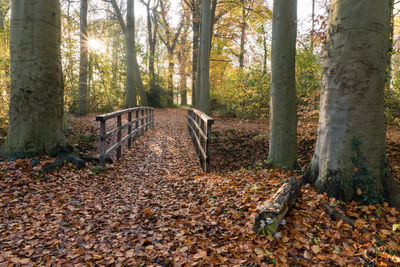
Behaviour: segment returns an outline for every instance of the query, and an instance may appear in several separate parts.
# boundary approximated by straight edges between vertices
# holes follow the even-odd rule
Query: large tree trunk
[[[201,31],[200,48],[201,52],[200,65],[200,99],[198,108],[206,114],[211,115],[210,89],[209,78],[209,69],[210,47],[210,42],[211,36],[210,29],[211,15],[210,4],[210,0],[203,0],[202,5]]]
[[[7,139],[5,145],[5,152],[12,156],[30,156],[45,152],[51,152],[59,146],[64,146],[66,142],[63,132],[63,80],[60,49],[61,33],[60,2],[56,0],[45,0],[39,1],[20,0],[12,2],[10,41],[11,71],[11,95],[9,113],[9,126]]]
[[[271,70],[271,103],[270,126],[270,143],[268,159],[276,166],[291,169],[295,168],[297,160],[296,158],[297,128],[296,101],[295,68],[296,40],[296,36],[297,0],[292,0],[282,1],[274,0],[273,9],[273,20]]]
[[[79,92],[78,115],[87,115],[87,91],[88,85],[87,87],[88,75],[88,45],[87,22],[87,17],[88,5],[87,0],[81,0],[80,3],[81,4],[80,11],[80,62],[79,85]]]
[[[385,197],[391,204],[400,207],[400,189],[388,172],[386,161],[384,117],[383,101],[385,81],[385,72],[387,64],[387,53],[389,42],[391,6],[389,0],[377,1],[373,0],[332,0],[329,21],[328,35],[326,47],[326,62],[323,73],[318,134],[315,153],[310,167],[306,175],[307,181],[314,182],[320,192],[327,192],[329,196],[349,201],[353,199],[369,202],[379,201],[381,197]]]
[[[136,68],[135,47],[135,32],[134,9],[134,0],[127,0],[127,8],[126,31],[125,35],[126,41],[126,98],[126,107],[129,108],[137,106],[137,95],[136,90],[138,82],[137,79],[137,72],[138,68]]]

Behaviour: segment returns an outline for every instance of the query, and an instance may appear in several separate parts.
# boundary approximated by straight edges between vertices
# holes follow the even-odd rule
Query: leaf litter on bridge
[[[131,150],[124,149],[121,161],[109,166],[108,170],[98,173],[89,168],[78,170],[68,165],[47,175],[36,172],[37,167],[30,167],[28,160],[0,163],[0,265],[80,265],[161,266],[222,265],[229,266],[300,265],[399,264],[399,229],[394,227],[400,223],[400,215],[398,210],[384,206],[361,206],[357,203],[345,204],[317,194],[311,186],[304,187],[302,196],[275,237],[255,235],[252,228],[257,207],[277,190],[284,180],[297,174],[276,169],[272,170],[259,169],[249,170],[241,169],[230,173],[206,174],[199,169],[197,159],[185,126],[185,111],[177,109],[156,110],[156,127],[135,142]],[[355,228],[342,221],[332,221],[321,206],[321,200],[342,209],[342,213],[356,220]],[[75,130],[96,129],[93,115],[73,121]],[[388,245],[384,248],[376,244],[373,234],[378,236]],[[42,164],[55,159],[42,157]],[[368,228],[369,232],[364,234],[362,227]]]

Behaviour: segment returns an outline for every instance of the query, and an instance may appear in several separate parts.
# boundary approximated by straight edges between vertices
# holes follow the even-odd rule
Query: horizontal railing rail
[[[105,165],[105,159],[110,157],[111,153],[116,150],[116,157],[118,161],[121,158],[122,152],[122,144],[127,141],[128,148],[131,148],[132,143],[132,139],[136,139],[138,136],[143,135],[145,131],[154,128],[154,109],[149,107],[136,107],[96,116],[96,121],[100,121],[100,144],[99,148],[100,152],[100,164]],[[106,124],[107,121],[116,117],[116,128],[107,131]],[[113,143],[110,148],[107,149],[107,139],[108,139],[115,134],[117,135],[116,143]],[[122,124],[124,115],[127,115],[126,122]],[[123,130],[127,129],[126,134],[123,138],[122,136]],[[132,115],[134,115],[134,120]]]
[[[188,109],[187,121],[188,131],[194,145],[195,149],[200,161],[200,164],[203,170],[208,173],[210,172],[210,154],[211,132],[211,127],[215,120],[204,113],[196,109]]]

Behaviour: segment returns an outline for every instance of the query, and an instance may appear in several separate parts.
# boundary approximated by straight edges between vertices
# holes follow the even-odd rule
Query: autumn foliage
[[[48,174],[37,171],[44,165],[55,160],[43,155],[38,165],[32,167],[33,160],[20,160],[0,163],[0,265],[71,265],[179,266],[199,265],[204,266],[220,265],[231,266],[264,266],[270,264],[281,266],[297,264],[307,266],[318,265],[399,265],[400,211],[386,205],[364,206],[354,202],[346,204],[318,194],[312,186],[305,186],[302,190],[302,195],[275,236],[254,235],[253,225],[258,206],[275,192],[286,179],[299,174],[278,169],[267,170],[257,164],[261,154],[267,152],[264,130],[265,121],[225,120],[216,119],[213,157],[214,169],[211,174],[203,173],[198,165],[197,158],[186,129],[185,120],[186,111],[177,109],[156,110],[156,127],[137,140],[131,150],[124,149],[122,160],[108,166],[106,170],[93,166],[80,170],[68,165]],[[93,116],[70,119],[69,129],[77,134],[69,134],[70,142],[88,152],[96,154],[96,141],[77,137],[97,134],[98,128]],[[322,205],[328,205],[355,222],[354,228],[344,220],[332,220]],[[398,175],[398,155],[399,142],[390,143],[392,169]],[[254,153],[242,153],[242,158],[231,159],[239,149],[240,143]],[[232,170],[219,163],[224,157],[236,167]],[[309,149],[302,151],[300,157],[308,158],[312,148],[311,144]],[[234,153],[230,154],[221,149],[230,145]],[[229,129],[234,125],[240,125],[237,132]],[[233,146],[233,137],[242,140]],[[249,163],[249,168],[239,162]],[[313,139],[304,135],[303,139]]]

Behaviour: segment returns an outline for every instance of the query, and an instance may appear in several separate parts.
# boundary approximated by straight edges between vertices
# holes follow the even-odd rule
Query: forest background
[[[271,1],[257,0],[236,0],[232,1],[220,1],[217,5],[214,23],[210,62],[210,85],[212,109],[217,115],[239,117],[252,119],[268,117],[270,90],[270,47],[272,26]],[[136,50],[142,77],[150,105],[156,107],[167,107],[173,104],[166,99],[171,89],[174,98],[173,105],[191,105],[192,90],[192,43],[191,12],[185,1],[163,1],[163,6],[157,1],[148,0],[135,2],[136,30]],[[125,87],[126,73],[125,40],[115,12],[110,1],[98,1],[89,1],[88,16],[89,61],[88,68],[88,113],[105,113],[125,107]],[[298,6],[299,17],[298,26],[296,64],[296,78],[297,98],[299,110],[306,110],[317,116],[319,101],[319,94],[327,17],[329,3],[325,0],[315,0],[315,13],[310,9],[311,1],[299,1]],[[79,1],[62,0],[62,61],[65,87],[64,96],[64,104],[65,114],[77,114],[79,98],[79,38],[80,34],[79,15]],[[8,123],[7,119],[10,84],[9,38],[10,0],[0,0],[0,141],[4,140]],[[386,89],[385,104],[385,114],[388,123],[400,125],[400,86],[399,25],[398,8],[394,9],[394,27],[391,69]],[[149,13],[153,29],[157,32],[155,51],[155,83],[150,82],[149,67],[148,22],[146,16],[146,3],[149,8]],[[117,2],[124,17],[126,12],[126,3],[122,0]],[[173,42],[176,35],[176,44],[172,52],[167,47],[169,41]],[[170,78],[171,64],[173,72],[172,87]]]

